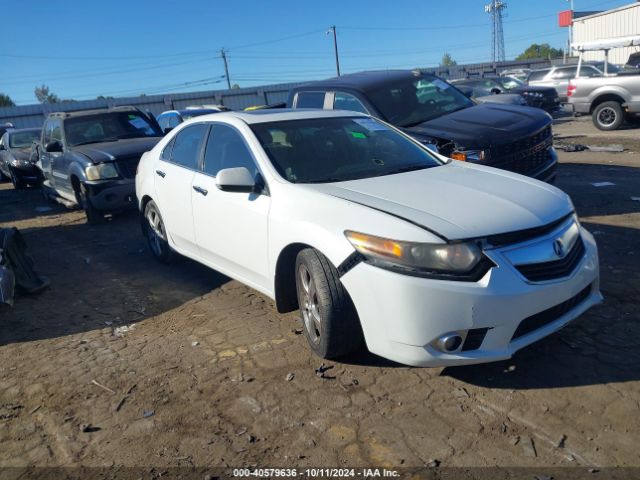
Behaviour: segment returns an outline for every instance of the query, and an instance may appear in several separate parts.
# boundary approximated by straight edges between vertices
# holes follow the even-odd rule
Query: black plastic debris
[[[13,303],[14,290],[22,294],[32,294],[40,291],[49,286],[49,280],[45,277],[38,275],[34,268],[34,262],[27,253],[27,248],[26,243],[22,235],[17,228],[5,228],[0,230],[0,303],[6,303],[10,305]]]

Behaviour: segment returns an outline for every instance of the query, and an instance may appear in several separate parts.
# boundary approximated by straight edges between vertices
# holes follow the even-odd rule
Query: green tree
[[[563,50],[551,47],[547,42],[543,44],[533,44],[527,48],[524,52],[516,57],[516,60],[521,60],[541,58],[546,58],[550,59],[562,57],[563,55]]]
[[[449,53],[445,53],[442,58],[440,64],[440,66],[453,66],[457,65],[457,63]]]
[[[34,93],[36,98],[40,103],[47,104],[60,103],[60,98],[55,94],[50,91],[49,87],[43,84],[39,87],[35,87]]]
[[[240,86],[236,83],[234,83],[231,88],[234,89],[240,89]]]
[[[0,107],[10,107],[15,106],[15,102],[7,95],[2,93],[0,93]]]

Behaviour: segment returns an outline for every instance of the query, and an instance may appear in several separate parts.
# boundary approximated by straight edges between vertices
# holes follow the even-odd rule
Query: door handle
[[[208,190],[205,189],[201,187],[197,186],[193,186],[193,189],[197,192],[205,196],[208,194]]]
[[[165,172],[160,170],[156,170],[156,174],[160,176],[161,178],[165,178],[166,174]]]

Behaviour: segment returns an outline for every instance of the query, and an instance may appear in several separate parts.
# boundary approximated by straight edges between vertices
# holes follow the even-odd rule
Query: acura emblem
[[[553,243],[553,248],[556,255],[561,258],[564,257],[565,253],[565,247],[561,239],[556,239]]]

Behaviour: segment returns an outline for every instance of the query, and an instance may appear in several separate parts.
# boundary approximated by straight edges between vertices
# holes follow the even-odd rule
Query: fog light
[[[461,347],[463,339],[458,333],[449,333],[442,336],[436,341],[436,345],[438,349],[444,352],[448,352],[448,353],[457,351]]]

